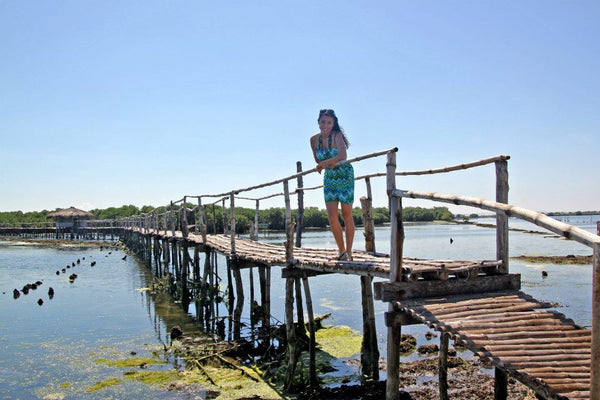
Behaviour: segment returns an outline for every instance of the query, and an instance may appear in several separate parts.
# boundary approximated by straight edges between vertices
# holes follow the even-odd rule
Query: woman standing
[[[320,132],[312,136],[310,141],[319,174],[324,168],[324,194],[329,223],[339,251],[339,260],[346,261],[352,261],[352,250],[355,228],[352,216],[352,208],[354,197],[354,171],[351,164],[335,165],[339,162],[347,159],[346,151],[349,143],[340,126],[334,111],[330,109],[322,109],[319,113],[318,121]],[[338,203],[341,203],[342,215],[344,221],[346,242],[344,242],[342,226],[339,221],[338,210]]]

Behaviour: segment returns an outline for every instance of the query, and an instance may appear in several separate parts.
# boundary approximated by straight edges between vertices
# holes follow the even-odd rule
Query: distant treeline
[[[454,215],[445,207],[424,208],[418,207],[405,207],[403,211],[403,220],[408,221],[434,221],[438,220],[449,221],[454,220]],[[104,209],[94,209],[90,211],[96,220],[115,219],[133,216],[153,211],[155,207],[149,206],[137,207],[133,205],[125,205],[118,208],[112,207]],[[52,211],[44,210],[37,212],[0,212],[0,224],[12,224],[49,222],[47,214]],[[285,223],[285,208],[271,208],[264,210],[259,210],[259,224],[273,230],[283,230]],[[326,210],[311,207],[304,210],[304,228],[326,228],[329,224]],[[248,232],[251,221],[254,221],[255,209],[238,207],[235,209],[236,229],[239,233]],[[208,219],[207,226],[211,232],[214,228],[218,232],[223,229],[222,206],[212,205],[207,208]],[[374,207],[373,212],[374,224],[379,225],[389,222],[389,212],[387,207]],[[353,210],[353,218],[356,225],[363,225],[362,210],[356,206]],[[194,224],[195,213],[188,213],[188,224]],[[292,210],[293,219],[297,220],[297,210]],[[157,208],[158,213],[164,212],[165,207]],[[187,209],[193,209],[195,205],[187,204]]]

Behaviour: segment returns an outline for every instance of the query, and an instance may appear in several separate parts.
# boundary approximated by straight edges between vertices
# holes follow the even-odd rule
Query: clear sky
[[[187,195],[219,193],[293,175],[300,160],[305,170],[315,166],[308,140],[318,129],[316,118],[320,108],[334,108],[351,142],[350,158],[398,146],[398,171],[430,169],[469,162],[501,154],[509,155],[510,203],[538,211],[600,210],[600,187],[598,177],[600,134],[600,1],[562,1],[450,1],[58,1],[0,0],[0,211],[30,211],[75,206],[83,209],[118,207],[125,204],[161,206]],[[430,177],[398,177],[398,188],[494,198],[494,167]],[[385,158],[354,165],[357,174],[385,171]],[[375,184],[374,205],[387,204],[381,178]],[[324,208],[320,191],[307,196],[306,205]],[[317,185],[322,177],[314,173],[305,178],[305,186]],[[437,206],[442,204],[406,200],[405,205]],[[283,190],[279,186],[264,192],[244,194],[250,197]],[[356,200],[364,194],[363,183],[358,183]],[[280,198],[271,205],[284,206]]]

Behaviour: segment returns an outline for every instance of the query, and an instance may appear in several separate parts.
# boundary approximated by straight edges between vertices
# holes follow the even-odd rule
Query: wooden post
[[[286,330],[288,345],[288,349],[289,357],[285,380],[285,387],[287,391],[291,388],[298,358],[300,353],[300,349],[297,342],[295,325],[293,316],[294,300],[294,288],[296,279],[289,276],[286,280],[286,297],[285,302]],[[292,268],[293,264],[293,227],[291,221],[291,211],[289,191],[288,180],[283,181],[286,210],[285,215],[286,237],[286,268]]]
[[[294,278],[289,276],[286,280],[285,314],[286,318],[286,333],[288,344],[288,352],[289,356],[288,361],[288,366],[286,371],[285,382],[284,386],[287,391],[291,389],[298,359],[298,346],[295,333],[295,328],[293,315],[294,301]]]
[[[255,205],[254,224],[254,230],[252,240],[257,241],[258,241],[259,233],[259,201],[257,198]]]
[[[363,319],[363,335],[361,357],[361,363],[364,374],[374,380],[379,380],[379,354],[377,338],[372,284],[373,278],[371,277],[361,276],[361,288]],[[375,242],[370,179],[366,177],[367,193],[367,197],[361,197],[360,201],[363,214],[363,218],[365,242],[365,250],[371,252],[375,252]]]
[[[501,369],[495,366],[495,377],[494,396],[494,400],[506,400],[508,396],[507,386],[508,380],[507,373]]]
[[[223,233],[226,235],[230,234],[229,233],[226,214],[225,209],[226,211],[225,202],[225,198],[223,198],[222,201],[222,215]]]
[[[592,327],[591,350],[590,390],[590,398],[593,400],[600,400],[600,245],[596,244],[593,247],[593,276],[592,299]]]
[[[234,192],[231,192],[230,197],[230,219],[231,233],[230,237],[231,249],[232,257],[235,257],[235,242],[236,230],[235,211],[235,207]]]
[[[401,338],[401,325],[395,317],[394,320],[388,327],[387,348],[387,369],[386,392],[386,400],[397,400],[399,397],[399,363],[400,351],[399,353]],[[391,302],[389,305],[389,312],[394,312]]]
[[[375,381],[379,381],[379,353],[377,337],[372,283],[373,277],[360,276],[361,286],[361,292],[363,319],[363,337],[361,347],[361,362],[363,373]]]
[[[267,331],[271,330],[270,329],[270,289],[271,267],[267,266],[259,266],[259,276],[261,295],[261,305],[263,313],[264,318],[263,322],[263,326],[265,326]]]
[[[182,236],[185,238],[189,237],[188,236],[187,216],[186,197],[187,196],[184,196],[183,201],[182,213],[181,222],[181,228]]]
[[[298,207],[298,211],[296,225],[296,236],[295,247],[301,247],[302,232],[303,228],[304,210],[304,202],[303,204],[304,190],[299,190],[297,194]],[[297,188],[303,188],[303,178],[300,174],[297,179]],[[297,171],[298,173],[302,172],[302,165],[299,160],[297,163]]]
[[[315,331],[314,316],[312,304],[312,299],[309,286],[308,279],[306,272],[303,272],[303,276],[302,279],[303,283],[306,302],[307,311],[309,322],[309,333],[310,337],[309,344],[309,365],[310,387],[316,387],[318,383],[317,379],[316,370],[316,336]]]
[[[241,337],[241,316],[243,311],[244,295],[243,285],[242,278],[239,266],[234,262],[232,265],[237,297],[236,304],[233,314],[234,318],[234,339],[238,341]]]
[[[173,203],[171,200],[170,204],[169,213],[169,221],[171,232],[173,237],[175,237],[175,223],[173,213],[174,213],[173,208]]]
[[[440,348],[438,360],[438,368],[439,386],[440,400],[449,400],[448,391],[448,382],[447,378],[448,366],[448,354],[449,338],[449,334],[442,331],[440,339]]]
[[[509,237],[508,220],[508,216],[501,212],[496,212],[496,240],[497,246],[496,255],[498,260],[502,260],[502,265],[499,273],[507,274],[509,271],[509,256],[508,243]],[[496,201],[500,203],[508,204],[508,190],[509,192],[508,178],[507,161],[505,160],[495,161],[496,173]]]
[[[293,233],[294,231],[291,218],[291,210],[289,189],[288,180],[283,181],[285,201],[286,210],[285,213],[286,241],[286,261],[289,267],[293,261],[293,246],[294,248]]]
[[[393,191],[396,189],[395,177],[396,161],[395,152],[388,153],[386,167],[386,186],[389,199],[391,231],[390,236],[390,282],[396,282],[401,280],[402,272],[402,251],[404,235],[402,221],[402,208],[401,197],[392,196]],[[388,325],[387,344],[387,365],[386,400],[396,400],[399,396],[399,347],[401,339],[401,324],[394,317],[394,321]],[[391,302],[388,306],[388,313],[395,313],[393,304]]]

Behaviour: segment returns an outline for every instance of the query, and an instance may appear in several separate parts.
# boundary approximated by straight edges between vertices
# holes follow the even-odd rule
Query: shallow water
[[[193,319],[193,305],[187,316],[177,304],[155,299],[141,288],[147,287],[151,281],[150,270],[130,255],[123,261],[124,251],[97,247],[60,249],[37,246],[0,245],[0,389],[0,399],[30,398],[189,398],[185,393],[171,392],[141,383],[124,380],[122,370],[96,363],[98,358],[125,359],[135,352],[137,357],[152,357],[154,351],[166,364],[151,367],[154,371],[181,367],[181,361],[161,351],[172,326],[181,324],[186,332],[198,331]],[[531,264],[511,259],[510,271],[522,275],[523,291],[539,299],[558,302],[558,310],[581,325],[589,326],[591,318],[591,266],[571,265]],[[471,225],[441,224],[415,224],[406,226],[405,256],[441,259],[495,259],[495,230]],[[309,279],[315,315],[333,314],[325,323],[346,325],[358,331],[362,330],[362,318],[359,277],[345,275],[326,275]],[[531,254],[560,255],[572,254],[589,255],[592,250],[575,242],[557,238],[554,234],[540,235],[511,231],[509,243],[511,255]],[[280,268],[272,268],[272,313],[276,320],[284,321],[285,282],[280,277]],[[303,235],[303,247],[336,247],[329,232],[308,232]],[[375,306],[381,357],[385,357],[386,334],[383,317],[388,305],[377,301]],[[560,218],[595,233],[598,216]],[[377,252],[389,252],[389,228],[377,228],[376,233]],[[38,280],[44,281],[37,290],[13,300],[13,289]],[[124,383],[90,393],[86,392],[93,384],[110,378],[121,379]],[[424,336],[426,328],[418,326],[403,327],[403,333],[415,334],[420,344],[427,342]],[[538,230],[534,225],[510,219],[510,227]],[[260,239],[281,243],[284,235],[270,234]],[[244,270],[246,302],[249,303],[248,270]],[[361,232],[357,232],[355,249],[363,248]],[[48,299],[48,287],[55,289],[54,299]],[[74,272],[79,275],[71,284],[67,277]],[[226,267],[222,257],[218,263],[222,271]],[[66,270],[78,258],[81,264]],[[542,278],[541,270],[548,271],[548,278]],[[414,354],[403,359],[408,360],[419,358]],[[36,302],[41,298],[44,302],[41,307]],[[95,268],[90,266],[91,261],[97,261]],[[476,222],[494,222],[490,219]]]

